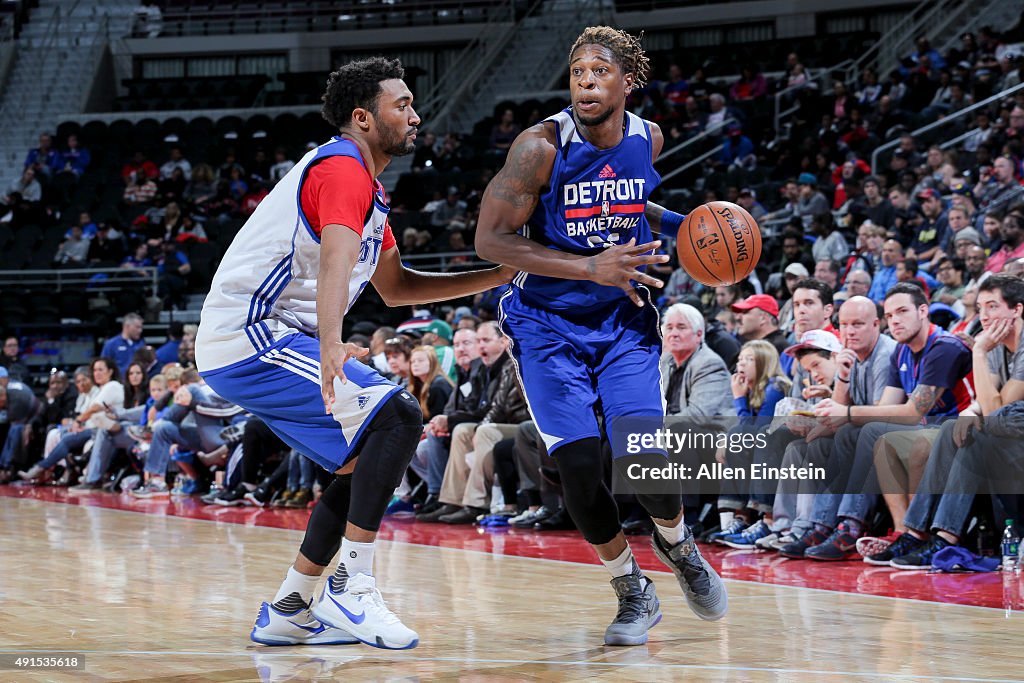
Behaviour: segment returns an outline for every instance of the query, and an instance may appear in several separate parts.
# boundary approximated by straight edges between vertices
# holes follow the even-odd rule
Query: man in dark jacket
[[[476,421],[464,421],[452,428],[452,421],[464,416],[458,415],[448,416],[451,436],[451,451],[446,468],[439,497],[442,507],[431,514],[417,516],[418,521],[442,521],[446,523],[470,523],[487,509],[490,487],[487,481],[493,482],[493,445],[503,438],[514,436],[518,424],[530,418],[522,391],[507,351],[508,341],[493,322],[486,322],[477,327],[477,338],[480,355],[485,367],[486,387],[475,409],[467,412],[464,417],[476,416]],[[467,486],[472,477],[474,486]]]
[[[433,417],[425,427],[426,437],[420,443],[410,467],[427,482],[428,496],[419,513],[425,515],[435,512],[442,506],[438,499],[448,459],[451,444],[450,431],[461,423],[475,420],[474,411],[478,410],[481,396],[486,393],[487,369],[480,357],[475,329],[459,329],[454,333],[452,345],[455,356],[456,372],[455,389],[450,395],[442,413]]]

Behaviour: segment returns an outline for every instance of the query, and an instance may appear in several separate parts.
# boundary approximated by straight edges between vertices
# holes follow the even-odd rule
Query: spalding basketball
[[[762,241],[759,227],[752,217],[744,208],[730,202],[716,201],[699,206],[690,213],[680,227],[677,239],[677,251],[680,263],[687,273],[696,280],[708,286],[731,285],[743,280],[753,271],[759,260],[762,248]]]

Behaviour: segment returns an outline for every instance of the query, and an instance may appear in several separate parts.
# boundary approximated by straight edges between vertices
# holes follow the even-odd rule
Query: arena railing
[[[1004,99],[1013,94],[1024,89],[1024,82],[1002,91],[970,106],[964,108],[955,113],[910,132],[910,135],[916,138],[921,135],[945,127],[982,108]],[[877,174],[879,158],[883,153],[895,147],[899,144],[898,138],[879,146],[872,152],[871,163],[872,174]]]
[[[158,283],[158,269],[154,267],[134,268],[115,268],[81,268],[18,270],[0,270],[0,289],[9,288],[45,288],[55,292],[60,292],[70,288],[92,292],[102,292],[117,291],[130,287],[143,287],[149,290],[152,295],[156,294]]]

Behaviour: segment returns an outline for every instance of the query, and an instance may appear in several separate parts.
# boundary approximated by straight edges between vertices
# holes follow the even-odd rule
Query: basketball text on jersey
[[[639,221],[645,207],[644,185],[646,181],[642,178],[616,178],[613,169],[606,164],[599,174],[599,180],[566,184],[563,188],[563,203],[566,208],[565,213],[567,235],[571,237],[587,235],[592,232],[635,228]]]

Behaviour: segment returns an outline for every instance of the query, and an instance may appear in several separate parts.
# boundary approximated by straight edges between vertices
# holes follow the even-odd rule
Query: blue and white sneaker
[[[320,599],[312,610],[313,616],[325,624],[341,629],[365,644],[384,649],[410,649],[418,646],[418,634],[404,625],[387,606],[376,586],[374,577],[360,573],[351,577],[341,586],[333,575],[326,582]]]
[[[314,617],[307,605],[292,612],[282,612],[269,603],[263,601],[256,621],[250,635],[251,640],[257,643],[274,646],[293,645],[329,645],[352,644],[360,641],[343,630],[326,625]]]
[[[739,549],[756,549],[756,542],[761,539],[765,538],[772,533],[769,527],[762,519],[748,527],[742,532],[720,538],[719,542],[729,547]]]
[[[385,516],[410,516],[415,514],[415,504],[410,500],[405,500],[400,497],[396,496],[391,501],[385,511]]]
[[[728,527],[707,537],[707,543],[721,543],[723,538],[727,536],[740,534],[749,526],[744,520],[736,516]]]

